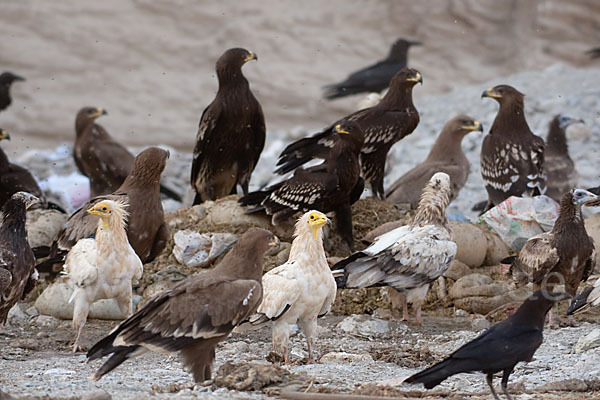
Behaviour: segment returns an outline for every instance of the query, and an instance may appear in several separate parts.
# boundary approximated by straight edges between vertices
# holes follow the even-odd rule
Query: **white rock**
[[[343,332],[365,336],[370,336],[388,333],[390,329],[389,322],[363,314],[355,314],[345,318],[335,327]]]
[[[365,353],[361,353],[357,354],[342,352],[329,352],[322,356],[319,361],[324,364],[354,363],[369,363],[373,362],[373,358],[369,354]]]
[[[36,301],[35,306],[38,311],[41,315],[38,319],[45,315],[55,317],[61,319],[72,319],[74,303],[67,303],[74,289],[64,282],[56,282],[43,291]],[[104,319],[109,320],[121,320],[127,317],[120,310],[115,299],[104,299],[96,302],[90,307],[88,318]],[[141,300],[141,296],[134,295],[133,302],[135,311],[135,306]]]
[[[56,328],[59,324],[60,323],[58,319],[52,316],[45,315],[41,315],[37,317],[33,320],[33,325],[40,327],[49,328]]]
[[[12,325],[20,325],[25,323],[29,321],[30,317],[23,309],[23,303],[16,303],[9,311],[7,317],[7,321]]]
[[[62,368],[53,368],[46,370],[44,373],[44,375],[58,375],[73,374],[77,373],[75,371]]]
[[[201,234],[190,230],[183,230],[175,233],[174,238],[175,245],[173,250],[173,254],[178,261],[183,264],[190,267],[202,267],[208,264],[214,260],[221,254],[232,246],[238,239],[237,235],[228,233],[205,233]]]
[[[576,353],[600,347],[600,329],[595,329],[585,336],[579,338],[575,348]]]

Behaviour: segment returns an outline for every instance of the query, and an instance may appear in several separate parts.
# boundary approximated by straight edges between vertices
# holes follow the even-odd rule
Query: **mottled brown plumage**
[[[262,108],[250,89],[248,81],[242,74],[241,67],[248,61],[257,59],[255,54],[244,49],[234,48],[226,51],[216,63],[216,70],[219,83],[219,88],[215,98],[204,111],[201,117],[194,150],[191,174],[191,184],[196,194],[193,204],[199,204],[204,201],[211,200],[237,193],[237,184],[241,185],[244,194],[248,194],[248,187],[252,173],[257,163],[264,146],[266,128]]]
[[[412,90],[417,82],[422,83],[422,78],[420,73],[414,69],[404,68],[396,74],[390,83],[389,91],[377,105],[373,107],[357,111],[341,119],[322,131],[308,138],[301,139],[287,146],[279,156],[277,172],[283,174],[291,171],[314,158],[326,158],[337,139],[334,129],[337,125],[352,121],[358,123],[365,136],[364,144],[360,154],[362,177],[370,184],[373,194],[382,199],[386,196],[383,187],[384,171],[387,154],[392,145],[413,132],[419,122],[419,114],[414,106],[412,99]]]
[[[5,152],[0,147],[0,208],[10,199],[12,195],[20,191],[32,194],[38,198],[39,202],[43,207],[47,206],[46,196],[31,173],[25,168],[10,162]],[[4,130],[0,128],[0,140],[10,140],[10,135]]]
[[[135,159],[132,170],[119,189],[112,194],[93,198],[73,214],[54,238],[50,254],[50,263],[60,263],[64,262],[64,256],[79,239],[90,237],[96,230],[98,223],[98,217],[85,212],[98,202],[105,200],[124,200],[130,205],[127,209],[129,214],[127,232],[129,241],[136,253],[144,263],[152,261],[164,248],[169,238],[170,229],[164,218],[159,186],[160,176],[164,169],[169,155],[168,151],[153,146],[141,152]]]
[[[417,208],[423,189],[432,176],[437,172],[443,172],[449,175],[450,179],[452,192],[450,202],[455,199],[467,180],[469,174],[470,164],[461,147],[462,138],[471,131],[483,131],[482,125],[477,121],[466,115],[458,115],[446,123],[442,131],[436,140],[429,154],[425,160],[395,181],[387,191],[386,200],[397,204],[409,203],[413,209]]]
[[[587,279],[594,267],[595,257],[594,243],[591,237],[587,234],[581,212],[581,205],[597,205],[599,197],[583,189],[573,189],[564,195],[561,201],[559,215],[551,231],[534,236],[528,240],[511,266],[511,272],[517,286],[522,286],[531,281],[534,285],[534,291],[547,286],[551,291],[554,285],[564,283],[566,292],[574,297],[581,281]]]
[[[547,176],[547,195],[559,203],[564,194],[576,186],[579,178],[573,162],[569,155],[566,133],[567,128],[572,124],[584,122],[581,120],[572,118],[565,115],[559,114],[554,117],[550,124],[544,154],[544,166]]]
[[[94,197],[113,193],[122,185],[133,167],[135,157],[122,145],[114,140],[110,134],[100,125],[95,122],[96,118],[107,114],[105,109],[92,107],[84,107],[78,112],[75,123],[76,137],[73,152],[75,162],[81,173],[90,179],[90,196]],[[181,197],[161,184],[160,191],[169,197],[177,201],[182,201]]]
[[[225,339],[234,328],[256,311],[262,300],[262,271],[264,252],[278,241],[271,232],[257,228],[250,228],[239,240],[233,248],[214,269],[192,275],[172,288],[153,297],[137,312],[119,325],[111,334],[94,345],[87,354],[90,361],[112,354],[91,379],[97,380],[129,358],[134,357],[148,350],[164,353],[180,352],[186,369],[191,371],[196,382],[200,383],[211,378],[211,369],[215,354],[215,347],[219,341]]]
[[[10,199],[3,206],[3,221],[0,230],[0,324],[5,324],[9,310],[21,299],[27,283],[34,271],[35,259],[27,240],[27,233],[25,225],[26,219],[26,209],[39,201],[36,197],[28,193],[19,192],[12,195]]]
[[[250,193],[239,200],[242,205],[256,206],[247,212],[254,212],[264,210],[268,215],[272,215],[273,224],[278,224],[298,212],[303,212],[313,209],[326,213],[331,211],[335,211],[335,221],[338,230],[350,247],[353,241],[351,204],[359,199],[364,187],[364,183],[360,176],[360,168],[358,160],[358,156],[364,141],[364,135],[358,123],[351,121],[346,121],[342,124],[335,127],[335,133],[340,136],[322,164],[305,169],[298,167],[291,178],[271,186],[263,190]]]
[[[488,209],[500,203],[511,196],[530,196],[542,194],[546,191],[546,175],[543,167],[544,161],[544,141],[532,133],[525,119],[523,99],[524,95],[509,85],[500,85],[483,92],[482,97],[490,97],[498,101],[500,107],[489,133],[483,140],[481,152],[481,172],[488,195]]]

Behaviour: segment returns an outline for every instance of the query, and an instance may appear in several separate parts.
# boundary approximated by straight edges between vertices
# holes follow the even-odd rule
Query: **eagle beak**
[[[95,113],[90,116],[93,118],[97,118],[103,115],[107,115],[108,114],[106,110],[102,108],[97,108]]]
[[[339,134],[350,134],[350,132],[346,130],[344,130],[340,124],[339,124],[335,126],[335,131]]]
[[[499,98],[503,97],[492,90],[494,89],[487,89],[482,93],[481,98],[487,97],[494,98]]]
[[[481,123],[479,121],[475,120],[474,120],[472,125],[465,125],[460,128],[471,131],[476,131],[483,132],[483,127]]]
[[[268,243],[269,247],[273,247],[278,248],[280,244],[280,241],[278,237],[274,235],[273,238],[273,240]]]
[[[5,140],[3,139],[10,140],[10,135],[4,130],[0,130],[0,140]]]
[[[423,84],[423,80],[422,76],[418,71],[417,74],[413,77],[407,79],[408,81],[417,82],[421,84]]]
[[[244,62],[247,62],[251,60],[257,60],[257,56],[254,52],[250,51],[248,51],[249,55],[244,58]]]

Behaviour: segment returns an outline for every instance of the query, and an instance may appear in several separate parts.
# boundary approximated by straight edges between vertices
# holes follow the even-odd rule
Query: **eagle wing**
[[[540,283],[552,269],[558,264],[560,259],[557,248],[552,245],[553,234],[549,233],[543,233],[533,237],[528,240],[520,251],[519,256],[515,262],[518,271],[513,271],[513,276],[520,273],[525,274],[529,282]]]
[[[200,120],[193,154],[193,158],[191,176],[191,182],[194,187],[201,168],[203,158],[208,148],[210,150],[211,141],[220,118],[221,113],[219,107],[214,106],[215,103],[211,103],[203,112]]]

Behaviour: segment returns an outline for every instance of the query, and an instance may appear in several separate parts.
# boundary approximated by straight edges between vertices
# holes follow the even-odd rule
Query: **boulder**
[[[455,258],[470,267],[480,267],[484,262],[488,249],[488,241],[485,235],[480,228],[470,223],[450,221],[449,224],[452,239],[457,245],[457,253]]]
[[[381,319],[375,318],[365,314],[355,314],[345,318],[335,327],[343,332],[362,336],[369,336],[380,335],[388,333],[390,329],[389,322]]]
[[[36,301],[35,306],[38,311],[41,315],[38,319],[45,315],[61,319],[72,319],[73,313],[74,303],[67,303],[73,292],[72,287],[65,282],[55,282],[43,291]],[[127,317],[120,310],[115,299],[104,299],[96,302],[90,307],[88,318],[92,318],[110,320],[121,320]],[[133,303],[135,308],[141,299],[141,296],[134,295]]]
[[[270,218],[263,213],[247,214],[245,208],[238,203],[239,195],[234,198],[223,198],[216,201],[208,201],[203,204],[206,210],[207,218],[207,222],[217,225],[250,225],[259,227],[265,229],[272,229]]]
[[[444,276],[455,281],[458,280],[464,276],[472,274],[472,270],[467,265],[460,261],[456,259],[454,259],[446,272]]]
[[[511,250],[497,234],[485,226],[481,225],[475,225],[481,229],[485,236],[487,241],[487,248],[486,255],[484,261],[484,265],[490,266],[499,264],[501,260],[511,255]]]
[[[28,241],[31,247],[49,246],[58,231],[68,219],[68,215],[56,210],[38,209],[34,209],[27,212],[26,227],[28,234]]]
[[[211,263],[224,252],[233,246],[238,239],[237,235],[229,233],[201,233],[190,230],[180,230],[174,234],[174,243],[173,254],[177,261],[189,267],[194,267],[203,268]]]
[[[575,347],[576,353],[593,349],[600,347],[600,329],[596,328],[586,335],[587,336],[580,337]]]
[[[479,296],[490,297],[503,293],[505,290],[500,284],[496,283],[493,279],[486,275],[476,273],[464,276],[456,281],[454,285],[450,289],[449,294],[451,298],[455,300],[467,297]]]
[[[530,294],[530,289],[524,288],[511,290],[507,282],[497,282],[488,276],[480,274],[470,274],[461,278],[450,288],[449,295],[453,300],[455,307],[471,313],[482,314],[484,315],[495,309],[508,303],[522,301]]]

